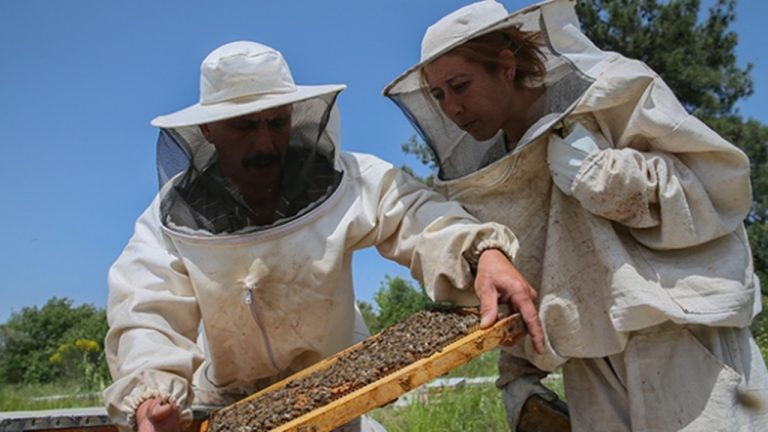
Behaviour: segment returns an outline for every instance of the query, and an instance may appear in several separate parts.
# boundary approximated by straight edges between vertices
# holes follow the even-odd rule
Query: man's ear
[[[208,124],[203,124],[199,125],[199,127],[200,130],[205,139],[209,141],[210,143],[210,129],[208,126]]]
[[[515,80],[516,74],[516,61],[515,54],[509,49],[504,48],[500,51],[498,55],[499,65],[501,71],[504,77],[511,82]]]

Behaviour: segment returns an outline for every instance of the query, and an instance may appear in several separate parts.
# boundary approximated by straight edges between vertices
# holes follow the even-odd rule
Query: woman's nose
[[[457,98],[453,96],[445,95],[442,103],[444,113],[451,119],[456,119],[463,111],[463,106]]]

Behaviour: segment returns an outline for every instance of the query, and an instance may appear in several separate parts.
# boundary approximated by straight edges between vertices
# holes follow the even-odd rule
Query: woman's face
[[[514,73],[514,69],[500,65],[494,73],[489,73],[483,65],[468,61],[463,56],[448,53],[438,58],[424,67],[424,72],[429,91],[438,103],[444,114],[463,130],[479,141],[488,140],[504,127],[513,113],[514,101],[517,91],[513,82],[514,75],[509,76],[510,70]]]

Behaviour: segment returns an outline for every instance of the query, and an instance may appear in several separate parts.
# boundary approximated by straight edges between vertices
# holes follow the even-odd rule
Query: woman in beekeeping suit
[[[134,236],[110,270],[106,352],[114,382],[105,392],[108,412],[123,429],[170,430],[191,419],[190,405],[193,393],[198,404],[219,405],[228,404],[337,352],[368,334],[355,305],[351,272],[352,252],[375,245],[382,255],[412,269],[412,275],[437,291],[456,291],[465,302],[478,303],[475,294],[494,303],[486,307],[485,326],[494,318],[497,296],[521,310],[541,349],[543,336],[532,299],[536,295],[506,258],[516,253],[516,240],[504,225],[479,222],[456,204],[447,201],[388,163],[372,156],[339,152],[339,120],[335,102],[344,85],[296,86],[280,52],[255,42],[237,41],[215,49],[201,64],[200,103],[151,121],[161,130],[157,151],[161,191],[137,222]]]
[[[496,1],[481,1],[459,9],[429,27],[423,39],[420,62],[393,81],[384,91],[403,111],[432,150],[440,167],[435,187],[449,198],[460,202],[480,220],[504,223],[517,236],[520,246],[512,261],[538,292],[539,315],[546,334],[545,354],[536,354],[528,342],[502,350],[499,380],[511,428],[515,428],[523,402],[531,395],[553,396],[539,384],[544,372],[561,367],[574,431],[768,430],[766,411],[768,384],[765,365],[747,327],[760,309],[759,292],[743,222],[751,205],[748,157],[686,111],[663,81],[642,62],[597,49],[580,30],[572,0],[552,0],[510,14]]]

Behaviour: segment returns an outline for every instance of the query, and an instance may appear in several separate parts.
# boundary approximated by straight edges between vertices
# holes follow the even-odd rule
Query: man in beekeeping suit
[[[544,343],[534,305],[535,293],[506,258],[516,252],[517,243],[506,228],[494,223],[480,224],[456,203],[448,202],[399,170],[373,156],[339,152],[339,120],[335,102],[344,85],[296,86],[280,52],[258,43],[239,41],[217,48],[201,64],[200,103],[151,121],[161,129],[158,145],[158,166],[162,189],[137,222],[134,235],[110,271],[106,352],[114,382],[104,393],[109,413],[119,427],[143,430],[173,430],[190,420],[193,395],[196,403],[215,405],[228,404],[341,350],[368,334],[354,303],[351,273],[352,251],[375,245],[382,255],[411,268],[412,275],[436,291],[458,290],[466,303],[481,303],[484,327],[495,319],[497,302],[506,302],[522,313],[535,340]],[[361,428],[359,421],[344,430]]]

